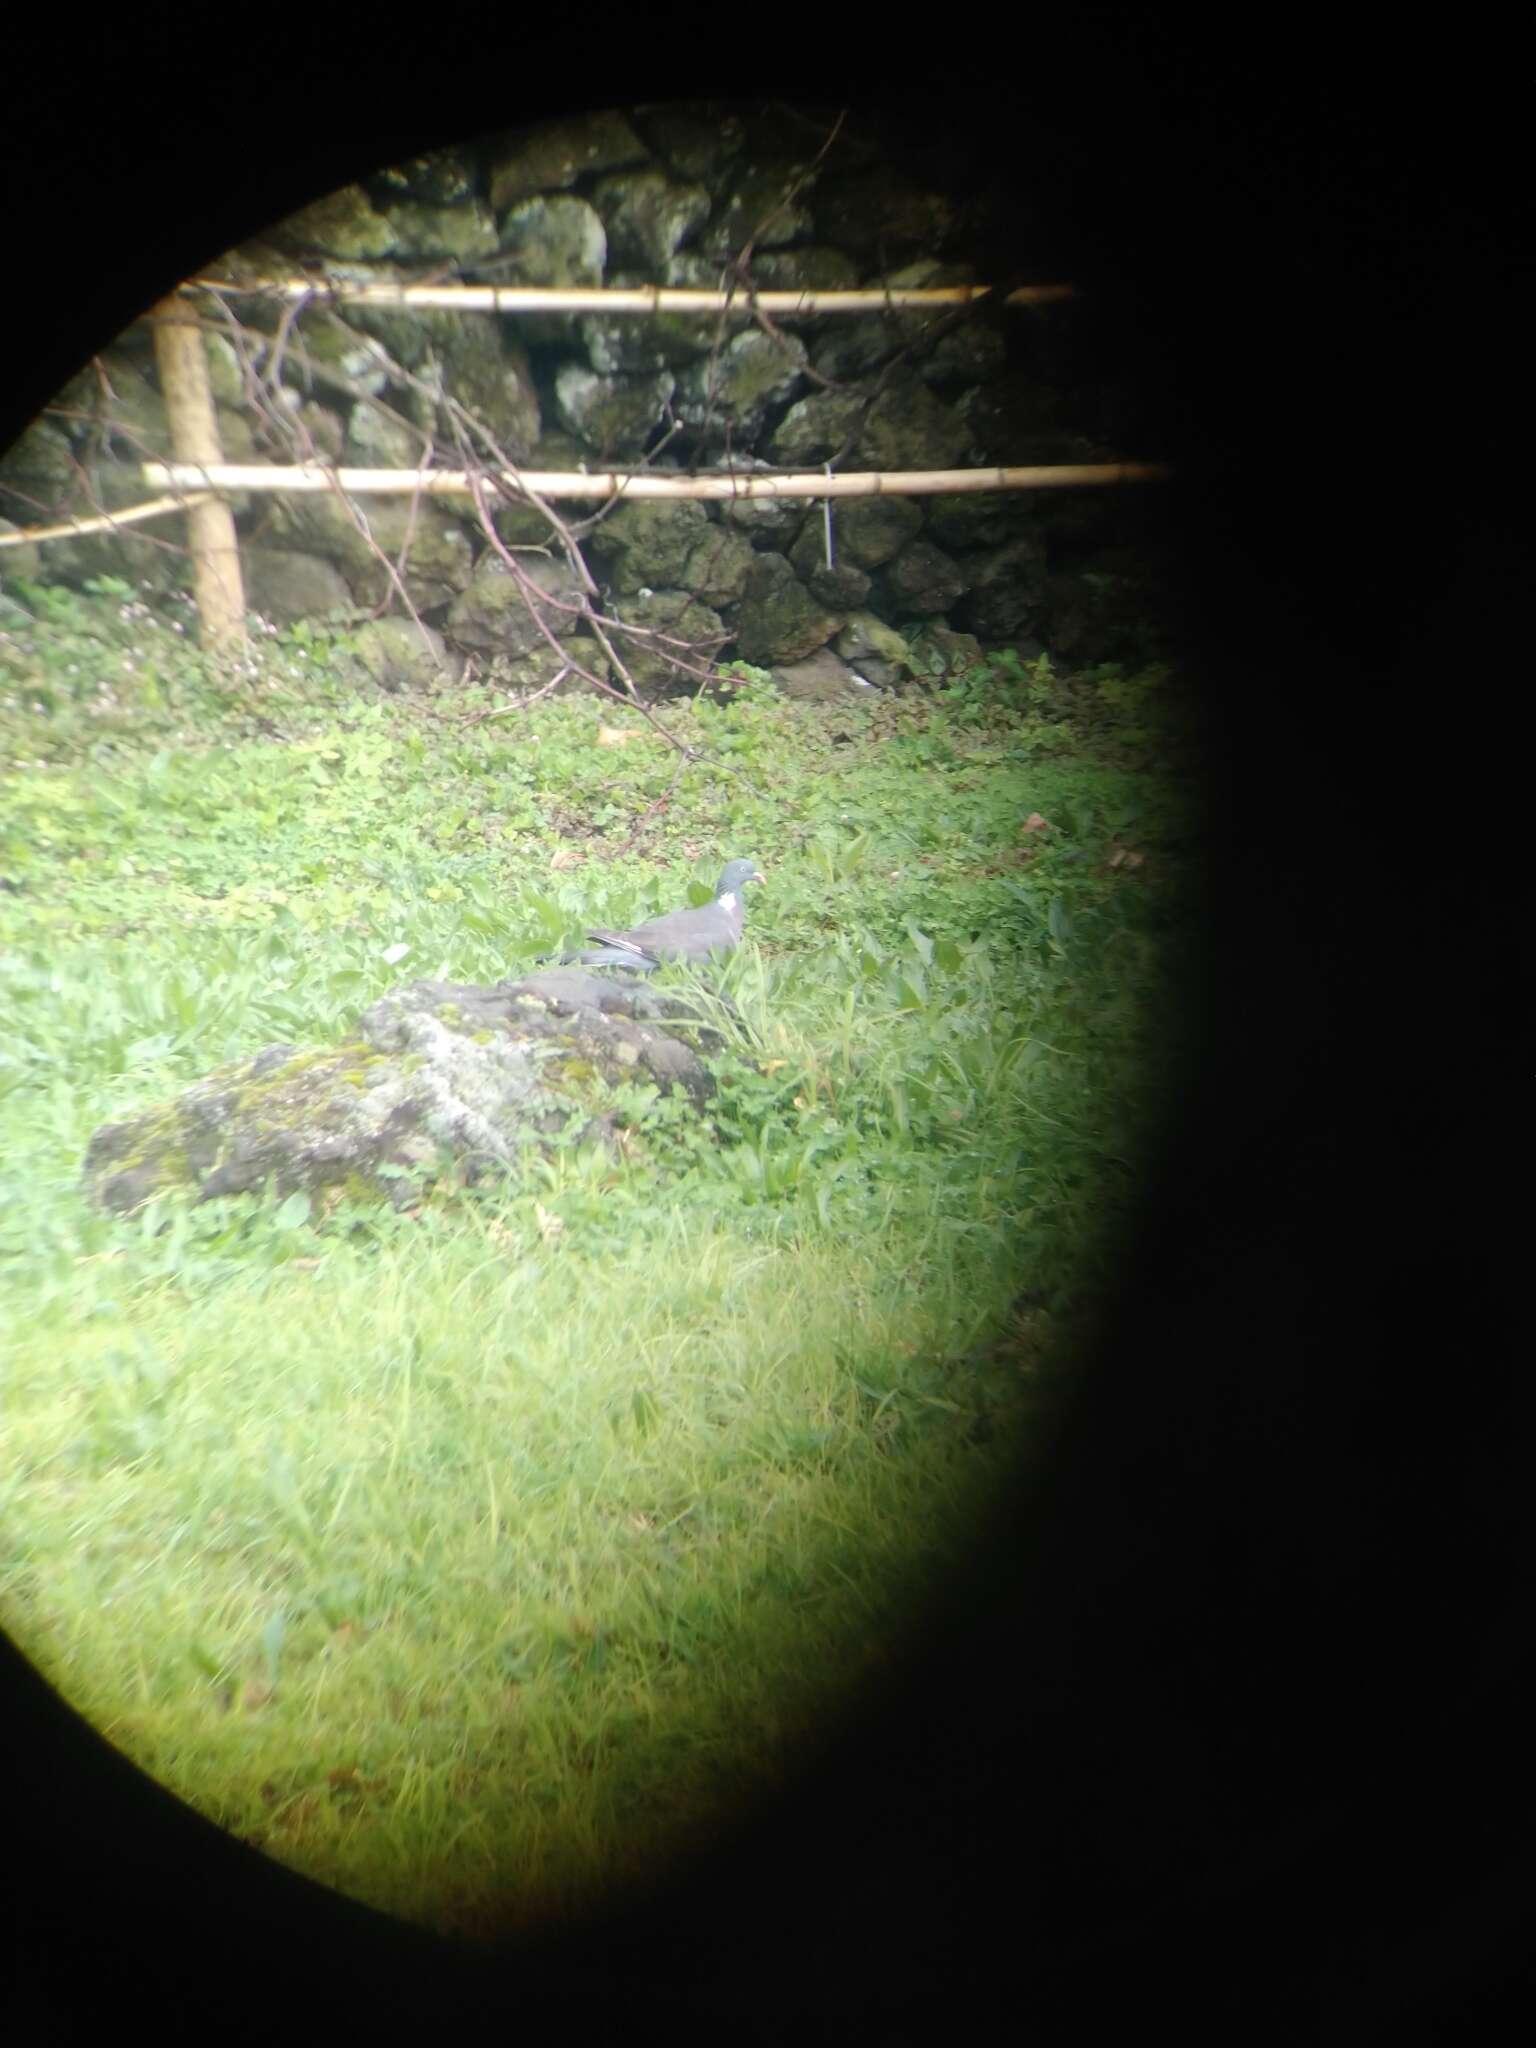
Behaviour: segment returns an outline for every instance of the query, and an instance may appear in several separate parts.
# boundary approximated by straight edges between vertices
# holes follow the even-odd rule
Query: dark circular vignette
[[[449,2036],[472,2024],[892,2042],[995,2020],[1074,2041],[1131,2016],[1249,2040],[1477,2040],[1518,1981],[1530,1788],[1516,1770],[1515,1612],[1528,1528],[1489,1360],[1507,1229],[1471,1167],[1438,1184],[1455,1124],[1509,1116],[1480,1044],[1455,1089],[1423,1060],[1458,923],[1426,813],[1468,789],[1405,751],[1432,702],[1454,748],[1486,625],[1524,578],[1485,481],[1507,423],[1471,394],[1515,388],[1491,159],[1426,155],[1409,94],[1394,100],[1346,46],[1225,56],[1161,22],[996,39],[978,16],[951,25],[958,46],[880,53],[879,31],[780,23],[797,52],[777,73],[661,9],[610,47],[585,17],[579,65],[552,29],[505,34],[495,80],[482,24],[463,23],[453,90],[427,124],[348,144],[331,127],[424,98],[405,55],[315,32],[309,48],[179,51],[171,16],[79,38],[22,30],[5,141],[12,285],[0,422],[6,440],[87,356],[198,264],[305,201],[378,165],[541,112],[691,95],[877,100],[905,127],[958,126],[991,176],[1055,224],[1062,270],[1084,289],[1086,346],[1137,379],[1140,454],[1168,457],[1188,640],[1219,739],[1207,969],[1214,1027],[1171,1125],[1113,1324],[1064,1423],[1049,1481],[989,1530],[963,1603],[914,1648],[903,1681],[808,1763],[801,1790],[626,1916],[477,1960],[282,1872],[160,1793],[3,1649],[3,1879],[13,1954],[0,1997],[17,2039],[68,2040],[135,2019],[166,2036],[330,2038],[339,2026]],[[1457,448],[1463,488],[1432,492],[1425,443]],[[226,178],[207,171],[234,134],[255,138]]]

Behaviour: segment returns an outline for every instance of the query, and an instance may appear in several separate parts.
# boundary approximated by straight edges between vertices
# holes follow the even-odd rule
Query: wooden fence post
[[[151,315],[155,352],[175,460],[181,463],[204,465],[223,462],[205,352],[195,310],[174,294],[155,307]],[[225,499],[213,497],[190,507],[185,515],[202,644],[209,652],[232,653],[246,646],[244,590],[233,513]]]

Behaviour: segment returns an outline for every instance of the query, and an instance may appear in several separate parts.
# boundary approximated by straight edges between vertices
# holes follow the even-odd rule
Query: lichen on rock
[[[530,1151],[571,1141],[612,1138],[607,1091],[641,1079],[683,1095],[701,1111],[714,1085],[696,1050],[665,1027],[689,1016],[684,998],[583,969],[555,968],[489,987],[420,981],[386,995],[363,1014],[357,1034],[328,1050],[275,1045],[217,1071],[173,1100],[94,1132],[82,1173],[86,1196],[103,1209],[125,1213],[160,1195],[179,1191],[199,1201],[271,1188],[280,1194],[335,1186],[398,1203],[409,1189],[398,1170],[429,1167],[446,1154],[471,1179],[490,1173],[514,1176]]]

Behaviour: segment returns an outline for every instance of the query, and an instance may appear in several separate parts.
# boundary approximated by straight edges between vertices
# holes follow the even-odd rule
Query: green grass
[[[693,759],[650,736],[614,749],[598,730],[642,721],[578,696],[502,717],[486,691],[384,700],[347,682],[344,637],[292,636],[218,675],[117,586],[88,599],[21,585],[0,609],[0,1161],[0,1619],[58,1688],[128,1754],[198,1808],[277,1858],[378,1906],[469,1933],[565,1911],[647,1871],[742,1800],[762,1798],[963,1564],[989,1497],[1048,1427],[1048,1389],[1091,1329],[1188,1020],[1179,1006],[1197,881],[1189,753],[1170,676],[1107,672],[1071,683],[1010,660],[947,690],[828,710],[754,690],[662,714]],[[90,1131],[272,1041],[326,1042],[376,995],[414,973],[493,981],[591,923],[626,923],[677,900],[741,852],[768,869],[727,983],[739,1014],[708,1127],[637,1090],[627,1154],[563,1153],[520,1186],[467,1195],[441,1185],[407,1214],[246,1201],[94,1217],[76,1186]]]

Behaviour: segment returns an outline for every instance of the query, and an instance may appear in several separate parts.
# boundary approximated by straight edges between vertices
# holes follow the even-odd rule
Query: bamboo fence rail
[[[1030,467],[828,474],[824,472],[689,474],[608,471],[588,472],[502,471],[499,477],[513,496],[603,501],[612,498],[739,500],[774,498],[843,498],[1003,491],[1163,480],[1170,472],[1165,464],[1107,463]],[[463,470],[379,470],[311,465],[190,464],[145,462],[141,468],[147,484],[175,490],[323,492],[337,489],[356,494],[451,496],[473,495],[481,479]]]
[[[991,296],[990,286],[871,287],[854,290],[636,287],[575,288],[295,279],[253,282],[202,278],[185,282],[153,312],[172,434],[174,462],[143,462],[145,483],[169,495],[120,511],[0,534],[0,549],[126,527],[176,512],[187,514],[205,633],[222,642],[238,637],[242,598],[232,522],[223,494],[235,491],[447,496],[479,496],[485,478],[460,469],[378,470],[321,465],[233,464],[215,460],[217,428],[204,365],[188,359],[187,296],[215,292],[305,301],[522,313],[733,314],[792,317],[965,307]],[[490,473],[515,501],[832,499],[1109,486],[1163,480],[1172,473],[1163,463],[1111,462],[891,472],[701,472],[507,470]],[[1002,299],[1009,308],[1055,303],[1076,297],[1070,284],[1017,287]]]
[[[179,490],[176,494],[130,508],[83,519],[66,519],[49,526],[0,533],[0,548],[15,547],[58,539],[84,537],[175,513],[184,512],[198,502],[208,502],[212,494],[208,492],[187,494]]]
[[[426,284],[309,280],[246,282],[208,278],[188,281],[178,289],[186,293],[215,291],[301,302],[311,299],[377,306],[414,306],[523,313],[590,312],[650,315],[661,313],[702,315],[725,310],[750,315],[755,308],[779,317],[871,312],[891,308],[922,310],[973,304],[991,295],[992,287],[972,285],[928,288],[790,289],[638,287],[549,287]],[[1020,286],[1002,301],[1009,306],[1055,303],[1076,297],[1072,285]]]

